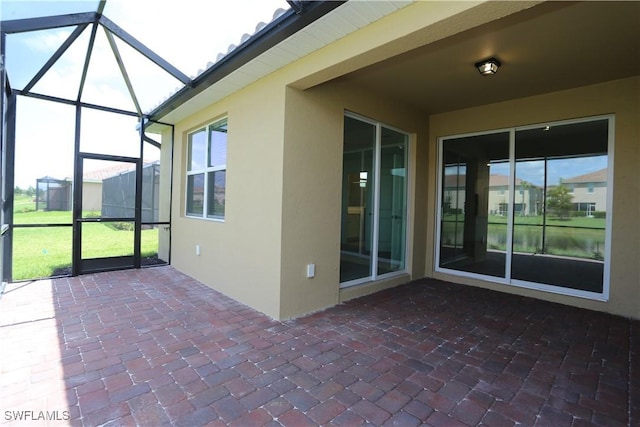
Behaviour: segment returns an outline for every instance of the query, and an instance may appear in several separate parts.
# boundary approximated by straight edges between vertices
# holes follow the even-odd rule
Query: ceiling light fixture
[[[481,61],[475,64],[475,66],[481,74],[485,76],[492,75],[496,73],[501,64],[497,59],[492,57],[488,59]]]

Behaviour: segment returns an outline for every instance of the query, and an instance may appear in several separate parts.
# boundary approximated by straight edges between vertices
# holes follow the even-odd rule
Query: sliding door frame
[[[436,217],[436,231],[434,241],[434,272],[451,275],[551,293],[601,301],[608,301],[610,290],[610,277],[612,234],[613,200],[614,184],[613,178],[615,133],[615,115],[609,114],[521,126],[471,133],[451,135],[437,138],[437,144]],[[549,127],[607,120],[608,124],[607,157],[607,183],[605,229],[605,245],[602,293],[576,289],[555,285],[531,282],[512,278],[512,271],[514,224],[516,162],[516,132],[544,127]],[[442,212],[444,153],[443,145],[445,140],[493,134],[509,132],[509,186],[506,252],[506,265],[504,277],[491,276],[484,274],[452,269],[440,266],[441,255],[440,251],[442,232]]]
[[[409,157],[411,142],[411,136],[408,132],[369,118],[345,110],[344,117],[360,121],[375,127],[375,143],[373,157],[373,165],[374,185],[372,197],[373,203],[370,258],[370,268],[369,275],[340,283],[340,288],[345,288],[400,275],[407,273],[409,264],[407,258],[409,251],[409,241],[408,237],[410,217],[410,202],[409,198],[410,190],[410,182]],[[396,271],[380,274],[378,273],[380,225],[380,189],[382,146],[382,129],[384,128],[396,132],[405,136],[406,140],[405,147],[405,187],[404,191],[405,205],[405,219],[403,251],[404,251],[404,267]]]

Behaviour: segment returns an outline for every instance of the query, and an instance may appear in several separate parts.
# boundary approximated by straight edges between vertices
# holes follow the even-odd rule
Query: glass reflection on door
[[[374,280],[381,276],[406,270],[407,189],[407,158],[408,136],[402,132],[394,130],[377,123],[372,123],[345,116],[343,163],[341,252],[340,267],[340,282],[346,286],[357,284],[366,279]]]
[[[506,257],[507,227],[509,207],[509,132],[448,139],[443,142],[443,165],[440,190],[441,208],[439,267],[474,273],[499,277],[506,277]]]
[[[379,199],[378,222],[378,252],[377,271],[378,275],[405,269],[405,239],[407,218],[406,217],[406,167],[407,135],[383,127],[381,131],[381,145],[379,189],[380,193]]]
[[[512,278],[518,280],[564,287],[598,293],[603,291],[604,264],[606,235],[608,120],[597,120],[588,122],[539,127],[516,131],[516,202],[521,201],[522,208],[514,210]]]
[[[345,282],[371,276],[371,256],[373,207],[374,169],[374,152],[376,141],[375,136],[376,126],[345,116],[344,133],[343,174],[341,247],[340,282]]]

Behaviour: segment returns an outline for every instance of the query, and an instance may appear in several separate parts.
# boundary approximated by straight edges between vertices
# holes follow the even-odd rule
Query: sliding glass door
[[[514,211],[512,278],[519,281],[540,283],[597,293],[603,292],[605,258],[608,174],[608,119],[516,130],[515,167],[516,180],[520,185],[520,191],[516,193],[516,201],[522,199],[526,209]]]
[[[343,285],[347,286],[375,279],[380,276],[405,270],[406,247],[407,207],[406,197],[407,189],[407,154],[408,136],[404,133],[368,120],[349,115],[345,117],[344,134],[342,194],[342,218],[340,280]]]
[[[599,299],[606,297],[610,220],[609,148],[612,143],[612,118],[591,119],[532,126],[480,134],[443,138],[440,143],[439,233],[437,256],[437,270],[526,287]]]
[[[340,269],[340,281],[345,282],[365,278],[371,276],[372,262],[373,213],[374,207],[373,190],[376,185],[375,180],[374,168],[376,140],[376,125],[345,116],[344,133],[342,196],[341,264]]]
[[[509,196],[508,184],[509,178],[509,132],[496,133],[448,139],[443,146],[443,164],[441,176],[442,187],[440,257],[440,266],[457,270],[505,278],[506,273],[506,252],[491,250],[507,244],[506,213]],[[491,190],[492,184],[499,187],[499,191]],[[496,217],[494,221],[489,220]]]

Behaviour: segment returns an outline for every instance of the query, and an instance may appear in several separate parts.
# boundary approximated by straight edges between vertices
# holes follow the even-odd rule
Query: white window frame
[[[223,124],[228,127],[228,117],[225,116],[209,123],[187,134],[186,143],[185,168],[186,172],[185,189],[185,207],[184,212],[186,217],[201,219],[219,222],[224,222],[226,214],[226,209],[224,215],[208,215],[209,191],[209,174],[212,172],[227,171],[227,162],[220,165],[209,166],[210,153],[211,147],[211,127]],[[188,212],[188,202],[189,198],[188,185],[189,177],[199,175],[204,175],[203,205],[202,214]],[[204,132],[206,139],[206,147],[203,160],[204,168],[190,170],[189,156],[191,136],[200,132]],[[228,150],[225,146],[225,158]],[[225,193],[226,191],[226,181],[225,183]]]
[[[438,164],[436,200],[436,213],[437,223],[434,244],[435,263],[434,270],[439,273],[500,284],[546,292],[556,294],[606,302],[609,298],[610,292],[610,276],[612,233],[613,201],[614,183],[613,179],[615,132],[615,114],[581,118],[551,122],[472,133],[451,135],[438,138]],[[511,278],[511,262],[513,251],[512,247],[514,227],[513,220],[513,212],[515,200],[515,183],[512,179],[515,175],[515,137],[517,131],[543,127],[583,123],[600,120],[608,120],[607,161],[607,184],[605,228],[605,244],[603,280],[603,289],[601,293],[580,290],[558,286],[525,281]],[[504,278],[440,267],[440,250],[442,211],[442,192],[443,142],[450,139],[499,133],[510,132],[509,156],[510,170],[508,218],[507,225],[507,254],[506,269]]]
[[[371,270],[369,276],[340,283],[339,288],[343,289],[363,284],[407,274],[409,270],[409,239],[411,218],[410,217],[411,208],[409,195],[411,194],[411,181],[410,158],[412,139],[410,133],[379,121],[368,118],[349,111],[345,111],[344,116],[375,126],[376,136],[375,144],[374,163],[375,167],[374,172],[373,207],[372,224],[375,224],[372,231],[371,262]],[[404,269],[387,273],[378,274],[375,267],[378,262],[378,254],[380,191],[380,169],[382,138],[382,127],[397,132],[406,136],[407,140],[406,147],[406,163],[405,167],[406,179],[405,197],[406,207],[406,224],[404,240]]]

